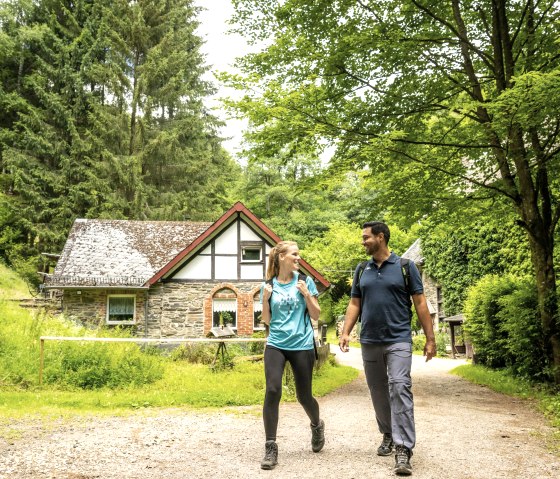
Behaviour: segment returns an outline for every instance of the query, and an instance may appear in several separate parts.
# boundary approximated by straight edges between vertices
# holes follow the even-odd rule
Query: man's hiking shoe
[[[393,445],[392,435],[389,433],[384,433],[382,442],[378,448],[377,451],[377,455],[382,456],[388,456],[392,454],[394,443]]]
[[[321,420],[318,426],[311,425],[312,437],[311,441],[312,447],[313,452],[318,453],[323,447],[325,442],[324,431],[325,425],[323,420]]]
[[[412,468],[410,462],[410,458],[412,455],[412,451],[404,445],[397,445],[395,449],[396,450],[395,459],[395,467],[394,472],[398,475],[405,475],[407,476],[412,474]]]
[[[278,447],[275,441],[271,440],[265,442],[265,455],[261,463],[261,469],[267,470],[271,470],[277,465],[278,453]]]

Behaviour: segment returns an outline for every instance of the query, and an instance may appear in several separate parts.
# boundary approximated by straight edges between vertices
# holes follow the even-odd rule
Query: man
[[[412,471],[410,460],[415,443],[412,385],[410,376],[412,355],[411,312],[411,297],[426,337],[424,352],[427,361],[436,355],[435,337],[420,275],[414,263],[410,262],[407,270],[397,255],[388,249],[390,234],[389,228],[383,222],[368,222],[363,225],[362,242],[368,255],[372,257],[363,270],[358,266],[355,271],[349,304],[347,308],[343,330],[339,340],[340,349],[346,353],[349,349],[350,333],[361,314],[361,327],[360,340],[364,369],[374,408],[379,429],[384,438],[377,451],[378,455],[389,456],[395,448],[395,474],[410,475]]]

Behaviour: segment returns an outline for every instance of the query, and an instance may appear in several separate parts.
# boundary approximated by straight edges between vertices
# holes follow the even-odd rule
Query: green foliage
[[[466,321],[463,328],[474,347],[477,362],[493,368],[508,368],[514,375],[534,381],[544,382],[551,380],[551,370],[546,353],[542,329],[538,320],[537,294],[535,286],[530,279],[517,278],[511,275],[487,275],[469,290],[465,310]]]
[[[264,354],[265,344],[264,342],[252,342],[250,343],[249,344],[249,352],[253,355]],[[257,331],[252,334],[252,338],[256,338],[263,339],[267,336],[266,335],[265,331]]]
[[[447,357],[447,347],[450,343],[449,336],[444,332],[435,332],[436,341],[437,355],[439,357]],[[417,334],[412,337],[413,343],[412,341],[413,352],[423,353],[426,342],[426,338],[424,334]]]
[[[520,275],[525,275],[531,272],[530,255],[525,233],[511,221],[486,217],[472,222],[464,221],[459,226],[453,222],[436,225],[430,221],[423,222],[421,230],[421,241],[426,271],[441,284],[444,298],[444,309],[447,316],[462,313],[468,288],[486,274],[494,274],[510,273]]]
[[[532,387],[531,382],[518,378],[512,377],[508,372],[503,370],[499,371],[480,365],[463,365],[451,370],[452,373],[465,378],[476,384],[482,384],[488,386],[495,391],[508,395],[528,398],[532,397],[537,392]]]
[[[89,389],[105,387],[118,388],[151,383],[162,378],[163,368],[160,357],[144,353],[137,345],[76,343],[45,341],[45,356],[44,382],[56,388],[78,388]],[[39,336],[92,336],[91,331],[64,320],[55,318],[43,311],[31,311],[20,308],[17,303],[5,301],[5,295],[0,294],[0,386],[12,386],[25,389],[37,385],[40,350]],[[118,330],[107,331],[101,330],[99,336],[126,337],[126,332]],[[13,278],[13,274],[1,266],[0,271]]]
[[[206,70],[200,50],[201,40],[195,33],[198,11],[190,0],[128,2],[100,0],[61,0],[33,2],[17,0],[0,4],[0,107],[3,113],[0,123],[0,256],[23,273],[42,268],[38,259],[41,252],[55,253],[60,251],[73,220],[77,217],[176,220],[212,220],[222,213],[231,202],[228,193],[241,171],[222,149],[218,132],[221,123],[204,108],[203,99],[214,91],[202,77]]]
[[[163,364],[160,358],[151,354],[144,354],[137,345],[122,345],[118,344],[90,343],[77,344],[71,343],[63,343],[59,345],[48,345],[45,360],[44,382],[64,389],[71,388],[89,389],[133,387],[152,383],[162,378],[164,370]]]
[[[269,0],[234,0],[237,29],[263,48],[237,61],[241,74],[231,77],[231,85],[247,92],[233,107],[250,120],[249,150],[277,150],[294,138],[310,152],[328,146],[334,151],[328,170],[338,177],[353,171],[366,180],[366,204],[406,228],[428,216],[439,223],[451,216],[468,218],[473,204],[492,211],[482,217],[493,217],[517,235],[516,224],[522,227],[529,240],[530,254],[523,248],[523,258],[530,257],[533,275],[538,285],[540,320],[547,333],[547,351],[554,353],[555,380],[560,384],[560,355],[552,343],[560,334],[557,320],[558,302],[554,280],[554,244],[560,208],[558,132],[560,85],[560,58],[557,54],[560,28],[560,4],[556,2],[509,2],[498,7],[490,0],[471,2],[411,2],[400,0],[382,0],[374,2],[290,0],[282,3]],[[450,290],[447,315],[460,310],[465,288],[483,274],[504,272],[503,266],[487,261],[496,270],[469,271],[467,262],[457,262],[455,290]],[[454,260],[470,253],[459,243]],[[503,24],[510,28],[491,28]]]
[[[204,344],[194,343],[186,343],[172,350],[170,357],[172,361],[185,361],[192,364],[204,364],[208,365],[212,363],[215,355],[215,348]]]

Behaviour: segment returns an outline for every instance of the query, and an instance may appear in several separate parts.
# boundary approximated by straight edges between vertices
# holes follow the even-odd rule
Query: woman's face
[[[288,247],[287,253],[280,255],[280,263],[287,269],[291,271],[295,271],[299,270],[299,262],[300,258],[299,253],[299,248],[294,245]]]

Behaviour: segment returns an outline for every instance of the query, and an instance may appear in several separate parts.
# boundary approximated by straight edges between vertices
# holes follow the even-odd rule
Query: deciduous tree
[[[261,52],[247,56],[238,63],[246,75],[232,80],[250,92],[238,105],[253,121],[252,128],[263,131],[279,122],[287,136],[292,131],[304,133],[318,143],[329,141],[338,148],[332,163],[343,168],[367,168],[376,182],[378,196],[389,208],[415,218],[443,207],[468,205],[471,200],[488,199],[507,203],[526,233],[531,252],[534,275],[538,291],[540,319],[556,382],[560,384],[560,331],[553,241],[560,215],[559,197],[560,59],[558,52],[560,5],[552,0],[451,0],[432,2],[425,0],[285,0],[235,0],[239,29],[253,40],[266,44]],[[252,114],[266,106],[270,113],[267,119]]]

